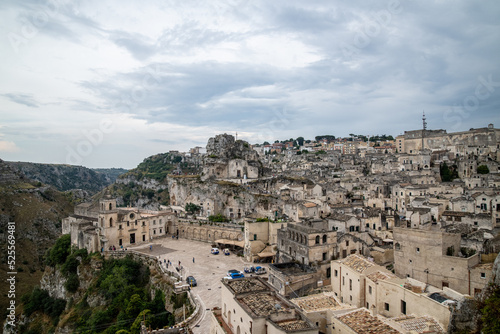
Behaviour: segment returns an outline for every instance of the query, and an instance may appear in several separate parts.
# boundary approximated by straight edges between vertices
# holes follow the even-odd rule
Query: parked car
[[[260,275],[265,274],[266,272],[266,268],[261,266],[257,266],[255,269],[255,274]]]
[[[243,274],[242,272],[237,270],[232,269],[227,272],[227,276],[230,276],[232,274]]]
[[[227,248],[223,250],[224,255],[230,255],[230,253],[229,248],[228,250]]]
[[[223,278],[225,279],[234,279],[243,278],[245,277],[242,273],[238,272],[234,273],[228,273],[228,275]]]
[[[219,249],[217,248],[212,248],[211,250],[211,254],[217,255],[218,253],[219,255]]]
[[[189,276],[186,278],[186,282],[192,287],[198,286],[197,285],[196,279],[193,276]]]
[[[244,270],[245,273],[253,273],[255,272],[255,268],[252,266],[248,267],[245,267]]]

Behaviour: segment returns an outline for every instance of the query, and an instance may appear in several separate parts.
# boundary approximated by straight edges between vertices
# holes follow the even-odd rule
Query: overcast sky
[[[220,133],[231,133],[252,143],[328,134],[343,137],[351,133],[368,135],[385,134],[398,135],[407,130],[421,129],[423,109],[427,115],[428,128],[460,131],[493,123],[500,128],[500,1],[239,1],[131,1],[1,0],[0,8],[0,158],[6,160],[77,164],[92,167],[134,167],[146,157],[171,150],[187,151],[190,147],[205,146],[208,138]]]

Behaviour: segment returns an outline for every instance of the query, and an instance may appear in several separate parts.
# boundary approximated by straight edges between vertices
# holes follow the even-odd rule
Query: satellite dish
[[[278,303],[274,305],[274,307],[276,310],[280,310],[281,309],[281,305]]]

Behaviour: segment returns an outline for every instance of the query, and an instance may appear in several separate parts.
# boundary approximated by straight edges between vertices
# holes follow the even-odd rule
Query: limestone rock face
[[[221,159],[234,159],[253,160],[257,160],[258,156],[257,152],[250,148],[250,146],[247,142],[240,140],[235,141],[235,138],[231,135],[225,134],[221,134],[216,136],[209,139],[206,147],[207,151],[207,156],[211,157],[215,157]]]
[[[40,282],[41,289],[46,290],[52,298],[59,298],[67,300],[67,292],[65,287],[66,279],[59,270],[51,267],[47,266],[45,270],[44,274]]]

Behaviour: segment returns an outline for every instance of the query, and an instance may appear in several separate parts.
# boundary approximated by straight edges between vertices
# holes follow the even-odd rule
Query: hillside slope
[[[9,165],[25,175],[30,179],[44,184],[51,185],[60,191],[66,191],[74,189],[80,189],[86,191],[92,195],[98,192],[115,181],[117,176],[123,174],[127,170],[114,168],[112,169],[98,169],[94,170],[81,166],[76,166],[60,164],[46,164],[26,162],[7,162]]]
[[[2,255],[0,263],[0,275],[6,278],[8,256],[7,252],[8,222],[15,222],[16,253],[15,258],[17,275],[16,290],[16,300],[19,301],[20,296],[29,290],[38,283],[43,273],[42,271],[45,266],[43,262],[43,256],[47,249],[51,247],[61,232],[61,219],[73,212],[73,206],[68,195],[62,193],[48,186],[39,186],[37,182],[31,181],[0,159],[0,251]],[[1,315],[4,316],[6,311],[6,305],[10,301],[6,298],[0,298]],[[9,284],[0,284],[0,296],[6,296]]]

